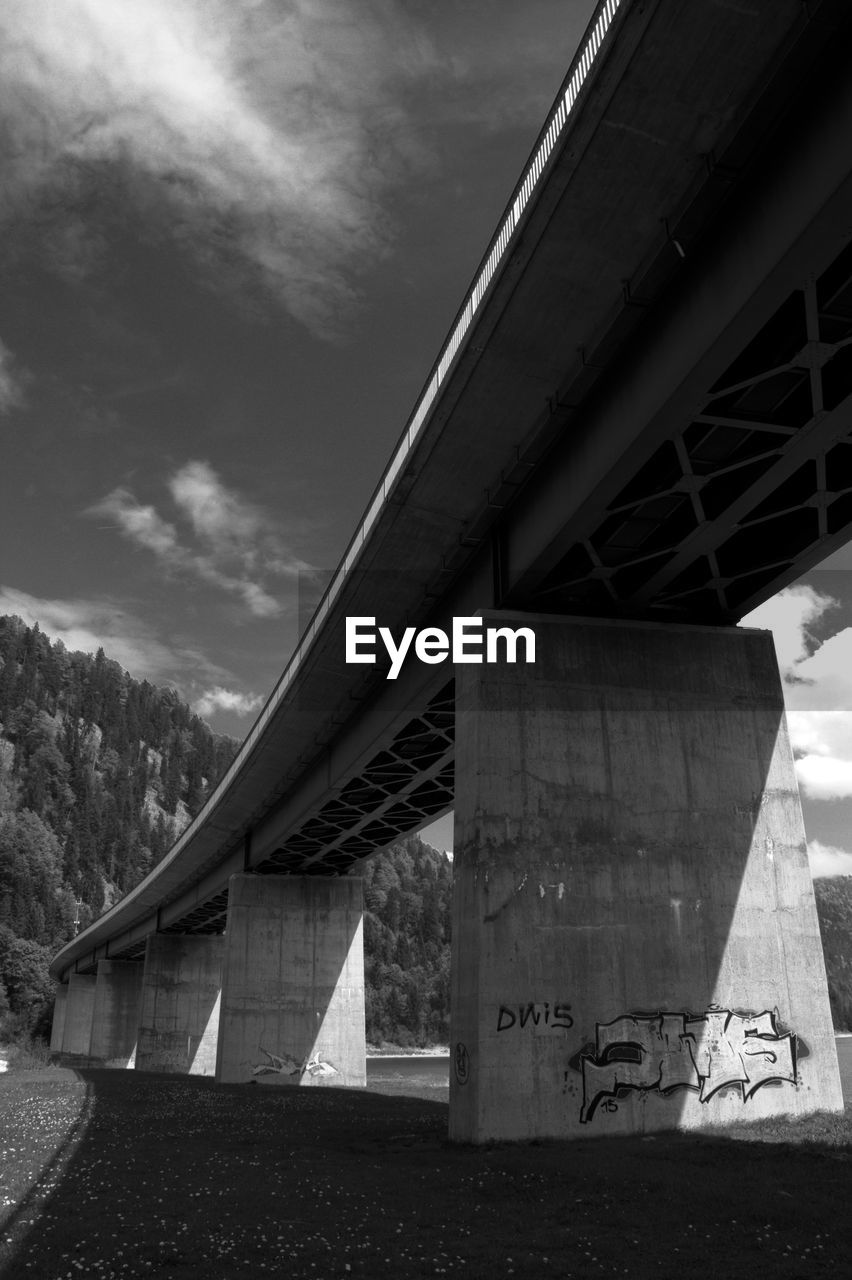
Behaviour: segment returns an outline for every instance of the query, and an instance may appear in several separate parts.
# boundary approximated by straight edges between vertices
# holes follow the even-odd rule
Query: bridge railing
[[[628,7],[629,0],[600,0],[535,145],[531,157],[515,189],[441,351],[383,475],[369,501],[366,511],[292,656],[239,750],[238,754],[200,812],[179,837],[169,854],[129,896],[136,896],[144,886],[179,855],[232,784],[295,677],[364,546],[368,536],[390,496],[400,472],[419,435],[486,296],[557,143],[565,129],[586,80],[619,9]]]

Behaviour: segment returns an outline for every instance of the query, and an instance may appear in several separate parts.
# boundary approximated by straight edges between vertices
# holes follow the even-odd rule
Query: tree
[[[852,1032],[852,876],[819,878],[813,882],[826,966],[829,994],[835,1030]]]
[[[364,936],[367,1021],[367,1037],[373,1044],[388,1041],[404,1046],[447,1042],[449,1031],[449,920],[452,871],[447,857],[411,836],[364,863],[361,869],[365,890]]]
[[[31,941],[18,937],[6,925],[0,924],[0,979],[9,1013],[14,1020],[14,1031],[31,1032],[42,1021],[45,1011],[53,1002],[53,983],[48,971],[50,950]]]
[[[0,898],[4,923],[18,935],[40,944],[52,945],[68,935],[68,896],[62,881],[62,850],[55,835],[34,812],[24,810],[0,819]]]

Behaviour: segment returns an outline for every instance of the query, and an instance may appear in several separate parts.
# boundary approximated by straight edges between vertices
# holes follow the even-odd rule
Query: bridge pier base
[[[456,666],[456,815],[453,923],[450,1137],[459,1141],[585,1136],[692,1127],[843,1107],[825,976],[799,800],[772,637],[759,631],[524,617],[537,633],[536,665]]]
[[[68,983],[62,1034],[61,1055],[63,1059],[88,1060],[93,1020],[96,978],[94,974],[81,974],[76,972],[71,974]]]
[[[125,1069],[134,1066],[140,1010],[143,967],[139,962],[100,960],[97,967],[91,1035],[89,1053],[90,1065]]]
[[[224,940],[221,936],[154,934],[147,941],[142,987],[135,1066],[136,1070],[214,1076],[219,1019],[219,1006]]]
[[[366,1084],[362,880],[353,877],[235,875],[230,882],[216,1079],[225,1083],[254,1081],[275,1085],[321,1085],[362,1087]]]

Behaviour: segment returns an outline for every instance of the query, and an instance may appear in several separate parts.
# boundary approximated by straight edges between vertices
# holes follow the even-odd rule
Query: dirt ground
[[[368,1091],[218,1087],[206,1079],[114,1071],[53,1070],[5,1074],[0,1081],[0,1271],[5,1280],[162,1276],[198,1280],[264,1275],[314,1280],[465,1275],[484,1278],[628,1276],[725,1280],[849,1275],[852,1252],[852,1118],[817,1118],[795,1131],[773,1128],[721,1138],[678,1136],[461,1147],[446,1143],[447,1089],[377,1084]]]

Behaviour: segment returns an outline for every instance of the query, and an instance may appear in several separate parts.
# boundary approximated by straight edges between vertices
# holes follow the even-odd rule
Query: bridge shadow
[[[241,1261],[230,1256],[238,1246],[256,1259],[273,1232],[308,1230],[325,1221],[336,1194],[334,1166],[340,1159],[358,1166],[360,1156],[411,1148],[438,1150],[446,1141],[447,1089],[431,1087],[418,1097],[336,1088],[271,1090],[245,1085],[216,1085],[212,1078],[102,1069],[62,1068],[7,1077],[8,1125],[4,1124],[5,1187],[20,1190],[15,1206],[0,1204],[0,1274],[5,1280],[27,1275],[158,1275],[162,1270],[187,1276],[237,1274]],[[50,1140],[44,1120],[48,1112],[56,1123],[61,1111],[65,1130]],[[358,1200],[350,1181],[349,1198]]]
[[[75,1093],[79,1107],[67,1133],[3,1227],[0,1274],[7,1280],[23,1277],[118,1276],[238,1277],[247,1275],[410,1277],[468,1270],[475,1274],[583,1276],[616,1271],[634,1276],[750,1276],[758,1259],[776,1275],[817,1276],[840,1267],[852,1244],[849,1216],[835,1212],[852,1173],[852,1122],[825,1117],[823,1130],[796,1144],[765,1133],[761,1141],[712,1135],[461,1146],[447,1143],[447,1091],[436,1089],[414,1097],[335,1088],[279,1090],[216,1085],[208,1078],[82,1069],[57,1082],[18,1082],[16,1115],[29,1114],[34,1125],[48,1098]]]

